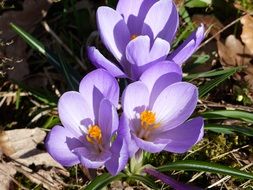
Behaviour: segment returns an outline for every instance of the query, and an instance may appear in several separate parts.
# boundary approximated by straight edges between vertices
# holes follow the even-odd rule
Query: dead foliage
[[[38,128],[32,129],[18,129],[6,131],[3,131],[0,136],[0,147],[2,158],[0,165],[0,182],[2,181],[5,183],[0,183],[0,189],[9,189],[15,183],[19,185],[15,179],[15,175],[17,172],[22,174],[32,181],[34,183],[41,185],[47,189],[62,189],[66,184],[62,180],[61,176],[69,176],[69,173],[59,164],[44,150],[38,148],[41,143],[43,143],[44,139],[46,135],[46,132]]]
[[[212,35],[216,35],[217,32],[221,30],[224,26],[214,15],[209,15],[195,14],[194,16],[193,14],[192,21],[194,22],[198,25],[202,23],[204,24],[207,30],[209,30],[210,34]],[[219,38],[219,34],[218,36],[215,37],[218,38]]]
[[[0,17],[0,31],[1,29],[0,38],[5,44],[10,43],[9,45],[5,45],[1,47],[0,53],[4,57],[9,58],[10,61],[6,62],[6,68],[12,68],[12,70],[8,69],[3,72],[7,72],[9,79],[14,79],[19,81],[23,79],[24,76],[29,74],[29,68],[27,62],[29,56],[26,51],[27,45],[23,40],[18,37],[14,31],[10,28],[10,23],[14,23],[19,26],[30,32],[32,32],[37,24],[42,20],[50,6],[49,0],[25,0],[22,5],[24,9],[20,10],[12,10],[4,12]]]
[[[236,75],[236,79],[239,80],[243,79],[244,80],[248,83],[248,86],[251,91],[253,91],[253,66],[252,62],[253,54],[253,17],[249,15],[245,15],[241,20],[242,28],[241,40],[237,38],[233,35],[230,35],[226,38],[224,43],[219,40],[217,40],[217,46],[221,64],[225,67],[235,67],[240,66],[244,69],[242,69],[242,73]]]

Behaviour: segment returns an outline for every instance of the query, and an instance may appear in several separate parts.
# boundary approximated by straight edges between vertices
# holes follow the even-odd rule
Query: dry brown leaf
[[[207,28],[211,26],[210,30],[210,34],[213,35],[214,35],[224,27],[222,23],[213,15],[205,15],[195,14],[194,16],[193,14],[192,21],[194,22],[199,25],[199,24],[203,23]],[[219,38],[219,36],[216,37]]]
[[[14,68],[10,70],[6,70],[3,72],[7,72],[9,79],[14,79],[18,81],[22,80],[25,75],[29,74],[29,70],[28,65],[26,61],[28,57],[26,50],[27,46],[25,42],[22,39],[18,38],[16,33],[11,29],[10,24],[12,22],[23,28],[29,32],[32,32],[36,24],[41,21],[46,12],[50,6],[50,2],[47,0],[25,0],[22,5],[23,5],[23,11],[17,11],[13,10],[4,12],[0,17],[0,39],[4,41],[4,42],[8,42],[13,41],[13,43],[9,45],[4,46],[2,52],[4,56],[13,60],[7,63],[6,68],[12,67]]]
[[[253,91],[253,75],[249,75],[249,74],[244,77],[245,80],[248,84],[250,90]]]
[[[18,129],[5,131],[1,133],[0,138],[0,149],[3,154],[9,157],[12,161],[7,162],[13,170],[14,175],[17,171],[23,174],[33,182],[37,184],[42,184],[44,188],[49,189],[61,189],[64,183],[58,174],[69,176],[69,173],[46,152],[37,148],[39,144],[43,142],[46,135],[46,132],[38,128],[32,129]],[[28,166],[32,166],[36,168],[36,171],[34,171]],[[1,172],[0,174],[0,180],[2,179]],[[0,166],[0,173],[1,171],[1,164]]]
[[[217,41],[218,54],[219,54],[221,64],[225,67],[232,67],[243,66],[243,72],[245,76],[243,76],[244,81],[246,81],[248,85],[249,90],[253,92],[253,65],[251,64],[252,58],[252,54],[247,46],[243,45],[242,42],[233,35],[229,35],[226,39],[224,44],[218,40]],[[241,75],[237,74],[236,74],[234,79],[241,80]]]
[[[241,18],[241,22],[243,26],[242,31],[241,38],[243,42],[247,47],[250,51],[252,55],[253,53],[253,17],[249,15],[246,15]]]
[[[184,4],[184,0],[174,0],[175,3],[178,8],[179,8]]]
[[[12,180],[13,179],[15,174],[16,174],[16,170],[15,169],[11,163],[0,163],[0,189],[3,190],[7,190],[14,189],[13,183]]]
[[[26,30],[29,30],[34,27],[34,25],[40,21],[43,17],[43,15],[42,10],[47,11],[50,6],[51,3],[47,0],[25,0],[22,5],[23,5],[23,10],[21,11],[16,11],[14,10],[8,11],[4,13],[0,16],[0,26],[1,32],[0,37],[2,40],[9,41],[14,37],[16,36],[16,34],[11,28],[9,24],[12,22],[20,26]]]
[[[226,44],[221,43],[218,39],[217,43],[218,51],[221,61],[222,65],[226,67],[229,66],[235,66],[248,65],[251,59],[251,58],[244,56],[250,53],[248,49],[233,35],[230,35],[226,38],[225,43]]]
[[[41,169],[35,172],[30,172],[16,167],[17,171],[23,174],[24,175],[33,182],[40,185],[44,185],[42,186],[47,189],[54,190],[63,189],[63,187],[65,184],[59,177],[55,171],[53,170],[46,171],[46,170]]]
[[[42,165],[64,169],[60,164],[53,160],[51,156],[47,153],[41,150],[37,149],[37,144],[42,143],[46,135],[46,132],[38,128],[33,128],[35,129],[19,129],[11,130],[3,132],[0,138],[1,146],[1,148],[4,154],[10,157],[27,166],[31,165],[32,164],[38,165]]]
[[[217,46],[218,52],[220,59],[221,64],[226,67],[227,66],[234,66],[237,64],[234,61],[233,56],[230,55],[233,53],[229,54],[226,47],[222,42],[218,41],[217,42]]]

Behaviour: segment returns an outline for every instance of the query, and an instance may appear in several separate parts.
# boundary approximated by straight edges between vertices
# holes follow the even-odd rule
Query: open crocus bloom
[[[115,134],[118,128],[118,115],[115,106],[117,106],[119,97],[119,87],[117,81],[106,71],[102,69],[98,69],[86,75],[80,83],[79,92],[72,91],[64,93],[61,97],[58,104],[59,115],[61,122],[64,127],[57,125],[52,129],[47,138],[45,143],[48,151],[55,160],[65,166],[71,166],[80,163],[87,168],[97,168],[105,164],[107,168],[113,175],[119,172],[126,164],[128,157],[124,158],[120,158],[120,153],[124,153],[124,143],[122,137],[118,138],[112,142],[112,138]],[[110,164],[114,159],[114,165]]]
[[[91,61],[96,67],[100,67],[106,69],[115,77],[127,77],[135,81],[139,79],[140,74],[150,67],[154,61],[158,61],[165,60],[170,51],[170,45],[175,36],[176,31],[178,27],[178,13],[175,5],[172,0],[119,0],[116,10],[108,7],[100,7],[97,12],[97,22],[99,31],[102,41],[106,47],[114,56],[119,63],[113,63],[107,59],[94,47],[88,47],[88,55]],[[173,61],[181,66],[183,62],[187,60],[195,51],[203,39],[204,37],[204,28],[202,24],[200,27],[173,52],[169,55],[167,59]],[[145,51],[145,56],[137,54],[134,49],[139,49],[138,53]],[[143,63],[144,58],[146,62]],[[142,59],[141,63],[139,59]]]
[[[198,89],[193,85],[186,82],[181,82],[182,73],[180,67],[174,63],[160,62],[145,71],[141,76],[139,81],[132,83],[126,87],[122,97],[123,114],[121,118],[121,124],[120,128],[128,128],[129,131],[125,130],[125,135],[128,139],[128,143],[132,145],[129,149],[131,155],[133,155],[139,148],[151,153],[155,153],[164,150],[171,152],[180,153],[186,152],[203,137],[203,119],[199,117],[187,121],[187,120],[193,112],[196,106],[198,97]]]

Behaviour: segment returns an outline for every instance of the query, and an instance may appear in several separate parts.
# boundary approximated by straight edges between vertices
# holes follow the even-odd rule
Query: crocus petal
[[[102,132],[102,141],[104,142],[108,142],[108,146],[110,144],[110,140],[113,134],[118,128],[119,122],[118,115],[116,109],[111,103],[109,100],[105,99],[103,99],[100,104],[99,113],[99,118],[98,123],[101,128]]]
[[[174,37],[177,29],[178,27],[179,19],[177,10],[175,5],[172,0],[160,0],[151,7],[146,16],[143,27],[142,34],[146,34],[149,35],[152,40],[153,40],[158,37],[163,39],[169,42],[170,43]]]
[[[112,156],[111,157],[105,164],[105,166],[109,172],[113,175],[115,175],[119,173],[120,171],[124,169],[128,161],[129,157],[129,155],[127,143],[122,135],[118,135],[116,139],[113,143],[111,149]]]
[[[147,57],[150,50],[150,38],[147,36],[138,36],[138,37],[134,39],[129,42],[126,48],[126,55],[127,59],[131,64],[135,64],[140,66],[146,64]]]
[[[117,6],[116,11],[123,15],[123,17],[128,26],[129,29],[131,34],[135,35],[139,35],[141,32],[143,24],[144,19],[147,13],[150,8],[157,0],[137,0],[139,1],[133,0],[119,0]]]
[[[146,107],[148,106],[149,94],[147,87],[141,82],[137,81],[137,82],[132,83],[126,87],[126,88],[123,93],[122,98],[122,106],[125,114],[127,118],[132,119],[136,118],[138,114],[145,110]]]
[[[158,62],[153,66],[148,69],[141,75],[140,80],[141,81],[146,85],[150,92],[152,91],[154,85],[159,78],[164,75],[170,73],[175,73],[182,77],[182,70],[178,65],[173,62],[167,61],[160,61],[162,62]]]
[[[186,152],[188,150],[194,145],[202,139],[204,132],[204,123],[203,118],[199,117],[198,117],[184,123],[177,127],[162,134],[156,136],[160,136],[160,138],[165,138],[170,140],[169,144],[166,146],[165,150],[170,151],[168,152],[182,153]]]
[[[150,38],[147,36],[139,36],[130,42],[129,42],[126,48],[126,56],[127,60],[131,63],[132,73],[132,79],[137,80],[144,71],[146,70],[158,61],[164,61],[166,57],[169,52],[170,46],[170,44],[164,40],[160,39],[156,39],[151,49],[150,46]]]
[[[58,126],[53,127],[52,129],[47,136],[46,140],[45,141],[46,148],[50,155],[58,162],[64,166],[72,166],[79,163],[80,162],[77,156],[71,152],[71,151],[68,145],[68,139],[75,138],[71,132],[69,132],[66,128],[56,125]],[[81,147],[82,145],[82,143],[76,139],[76,143],[74,144],[72,144],[72,148],[77,147]]]
[[[91,109],[89,105],[80,93],[74,91],[70,91],[63,94],[60,98],[58,104],[58,110],[60,119],[64,127],[65,127],[70,131],[75,134],[76,137],[83,135],[82,130],[84,131],[87,129],[84,127],[90,125],[88,124],[93,124],[94,118],[94,116]]]
[[[151,105],[151,107],[154,101],[161,92],[163,90],[168,86],[176,82],[180,82],[182,79],[182,70],[178,65],[173,62],[167,61],[162,61],[164,62],[159,62],[154,65],[148,69],[141,75],[140,79],[148,88],[151,93],[150,99]]]
[[[124,113],[123,112],[120,118],[120,121],[118,131],[118,135],[124,137],[125,142],[126,140],[128,151],[129,157],[135,156],[134,155],[138,150],[139,149],[135,142],[132,138],[130,130],[130,126],[129,119],[126,117]]]
[[[97,102],[100,103],[99,99],[94,102],[94,93],[96,93],[98,97],[98,92],[97,94],[96,92],[97,90],[104,95],[100,98],[105,98],[111,101],[114,106],[117,107],[119,98],[119,88],[117,80],[105,70],[103,69],[98,69],[91,72],[84,77],[80,83],[79,90],[82,95],[87,101],[89,103],[93,103]],[[100,105],[96,106],[93,106],[98,108],[99,106]]]
[[[148,152],[153,153],[161,152],[166,146],[166,144],[164,143],[155,143],[151,141],[147,141],[139,138],[134,134],[132,135],[134,140],[138,147]]]
[[[112,153],[107,150],[104,151],[100,153],[99,154],[96,150],[84,147],[80,147],[82,148],[78,148],[74,149],[74,153],[78,156],[81,163],[83,165],[87,168],[98,168],[103,165],[104,165],[105,162],[110,159]]]
[[[169,53],[170,49],[170,43],[158,37],[159,38],[156,38],[151,48],[150,53],[150,58],[153,62],[153,60],[157,60],[158,57],[160,61],[161,60],[164,60],[164,57]]]
[[[197,30],[192,33],[179,47],[168,56],[168,60],[172,60],[179,65],[182,66],[182,65],[197,49],[200,44],[204,38],[204,26],[202,25],[200,25]]]
[[[125,52],[125,48],[127,44],[130,40],[130,36],[128,28],[125,22],[120,14],[111,8],[103,6],[98,8],[97,13],[97,23],[99,32],[102,40],[104,44],[107,48],[115,57],[119,62],[121,61]]]
[[[146,70],[148,66],[147,57],[149,56],[150,46],[150,40],[148,36],[140,36],[129,42],[126,48],[126,57],[127,59],[130,63],[128,66],[131,73],[129,74],[131,75],[130,78],[135,81],[136,79],[137,81],[139,77],[145,68]],[[142,71],[141,69],[142,67]]]
[[[102,68],[106,70],[114,77],[122,78],[126,78],[126,75],[113,63],[107,59],[94,47],[88,47],[87,52],[89,58],[92,64],[98,68]]]
[[[169,86],[162,91],[155,101],[152,109],[156,114],[157,118],[157,122],[161,124],[161,127],[157,128],[158,131],[162,130],[162,131],[171,129],[183,123],[193,112],[197,104],[198,94],[198,92],[197,87],[189,83],[185,82],[178,82]]]

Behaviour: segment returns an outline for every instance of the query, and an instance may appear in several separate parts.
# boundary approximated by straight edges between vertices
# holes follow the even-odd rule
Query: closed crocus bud
[[[106,47],[113,55],[116,59],[118,63],[114,63],[107,59],[94,47],[88,47],[87,51],[89,58],[94,65],[99,68],[103,68],[109,71],[113,76],[121,78],[128,78],[133,81],[137,81],[143,72],[154,65],[158,61],[163,61],[165,60],[172,61],[181,66],[195,51],[204,37],[204,27],[202,25],[194,32],[174,51],[170,52],[170,48],[178,27],[179,21],[179,15],[176,6],[172,0],[119,0],[116,10],[105,6],[99,7],[97,11],[97,23],[100,36],[102,41]]]

